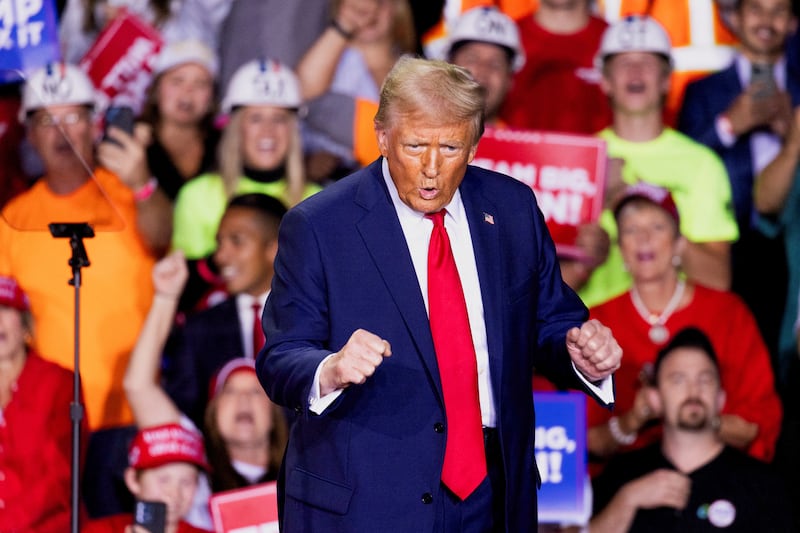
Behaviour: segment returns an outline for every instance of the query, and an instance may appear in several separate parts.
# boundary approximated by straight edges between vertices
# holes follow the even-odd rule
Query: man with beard
[[[590,524],[592,533],[635,531],[715,531],[718,527],[731,531],[792,531],[788,502],[782,487],[766,465],[724,444],[718,434],[720,411],[726,398],[721,385],[717,356],[707,336],[696,327],[682,330],[658,353],[654,367],[651,399],[663,414],[663,437],[661,442],[646,448],[618,456],[611,461],[595,482],[595,514]]]

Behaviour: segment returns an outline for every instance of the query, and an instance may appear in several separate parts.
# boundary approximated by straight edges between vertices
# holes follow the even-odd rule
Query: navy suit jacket
[[[203,417],[208,398],[210,380],[219,369],[231,359],[244,356],[238,311],[235,297],[229,297],[221,303],[190,316],[183,328],[177,331],[168,345],[163,372],[164,385],[167,392],[181,411],[191,418],[199,427],[203,427]]]
[[[751,134],[741,135],[731,147],[724,146],[717,133],[715,124],[717,116],[726,110],[744,89],[740,81],[734,61],[728,68],[691,83],[687,86],[679,118],[679,129],[697,141],[713,149],[722,158],[730,179],[735,212],[740,231],[744,231],[751,226],[754,219],[752,191],[754,181],[750,140]],[[800,105],[800,79],[797,74],[791,67],[787,67],[786,88],[791,97],[793,106]]]
[[[379,160],[294,207],[283,219],[272,289],[263,318],[268,342],[257,359],[257,371],[271,399],[296,411],[280,479],[283,531],[426,532],[433,530],[435,507],[429,502],[443,495],[440,481],[445,443],[441,425],[445,420],[440,380],[425,305],[400,223],[386,187]],[[507,483],[507,530],[511,532],[535,531],[537,518],[536,495],[538,474],[534,458],[534,414],[531,383],[534,366],[563,385],[581,387],[565,348],[565,332],[586,320],[588,312],[576,295],[562,282],[554,247],[530,188],[512,178],[470,166],[460,187],[473,242],[483,303],[495,408]],[[363,385],[351,385],[320,416],[308,411],[308,397],[315,372],[322,359],[341,348],[359,327],[390,341],[392,353]]]

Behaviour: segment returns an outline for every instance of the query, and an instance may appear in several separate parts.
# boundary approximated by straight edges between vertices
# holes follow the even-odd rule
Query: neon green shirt
[[[174,209],[174,226],[172,240],[172,247],[183,251],[188,259],[195,259],[207,256],[216,249],[216,233],[228,201],[221,176],[217,174],[204,174],[193,179],[182,186],[176,198]],[[276,197],[288,205],[286,185],[285,180],[265,183],[241,176],[236,187],[235,194],[262,193]],[[306,198],[321,190],[317,184],[307,184],[302,197]]]
[[[660,136],[649,142],[629,142],[618,137],[609,127],[597,134],[607,141],[608,156],[623,158],[625,162],[622,173],[622,180],[630,184],[643,181],[666,188],[671,192],[681,217],[680,232],[691,242],[702,242],[735,241],[738,237],[738,230],[733,213],[730,182],[723,164],[716,154],[705,146],[670,128],[665,128]],[[612,244],[607,261],[597,268],[579,294],[587,306],[591,307],[627,291],[631,285],[630,275],[625,271],[617,240],[617,229],[612,212],[606,208],[601,215],[600,224],[609,234]]]

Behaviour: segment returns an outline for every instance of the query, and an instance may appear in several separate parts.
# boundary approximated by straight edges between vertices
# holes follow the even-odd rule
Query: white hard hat
[[[476,7],[465,12],[458,18],[448,37],[447,43],[444,49],[445,59],[449,59],[454,46],[460,42],[471,41],[490,43],[507,48],[513,52],[512,65],[513,72],[519,71],[525,63],[525,54],[520,41],[519,33],[516,23],[509,17],[494,7]]]
[[[79,67],[69,64],[52,62],[32,73],[27,79],[23,87],[22,102],[19,114],[19,121],[23,123],[28,113],[43,107],[62,105],[89,105],[94,107],[97,96],[93,85],[89,78]]]
[[[165,45],[160,51],[153,67],[153,75],[157,75],[172,68],[191,63],[199,65],[204,68],[210,73],[212,77],[216,77],[218,73],[218,61],[215,52],[201,41],[196,39],[187,39],[189,40],[171,42]]]
[[[670,39],[664,28],[652,18],[647,16],[631,15],[620,20],[609,26],[604,32],[598,54],[598,60],[600,64],[609,56],[620,53],[629,52],[646,52],[659,54],[670,60],[671,54],[671,46]]]
[[[276,60],[266,59],[252,60],[238,68],[231,79],[221,106],[223,113],[230,113],[236,106],[267,105],[286,108],[298,108],[303,104],[298,79],[291,69]]]

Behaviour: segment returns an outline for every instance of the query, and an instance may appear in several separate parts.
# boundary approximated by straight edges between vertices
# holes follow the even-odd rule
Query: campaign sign
[[[278,533],[277,484],[273,481],[241,489],[231,490],[218,493],[211,496],[209,502],[211,514],[215,532],[220,533]]]
[[[542,483],[538,496],[538,515],[540,523],[561,523],[584,524],[588,519],[586,447],[585,395],[574,392],[534,392],[536,415],[535,440],[535,456]]]
[[[145,93],[152,77],[152,67],[163,44],[162,38],[156,30],[135,16],[123,10],[100,34],[79,64],[89,77],[100,93],[99,107],[104,108],[111,104],[129,106],[137,113],[141,110],[145,97]]]
[[[0,0],[0,83],[17,82],[22,80],[24,75],[46,64],[60,59],[60,51],[57,32],[56,11],[53,0]]]
[[[602,211],[606,174],[606,146],[604,140],[593,136],[522,130],[487,128],[480,141],[473,164],[509,175],[529,185],[534,191],[538,203],[560,256],[581,259],[584,255],[575,244],[578,226],[597,221]]]

